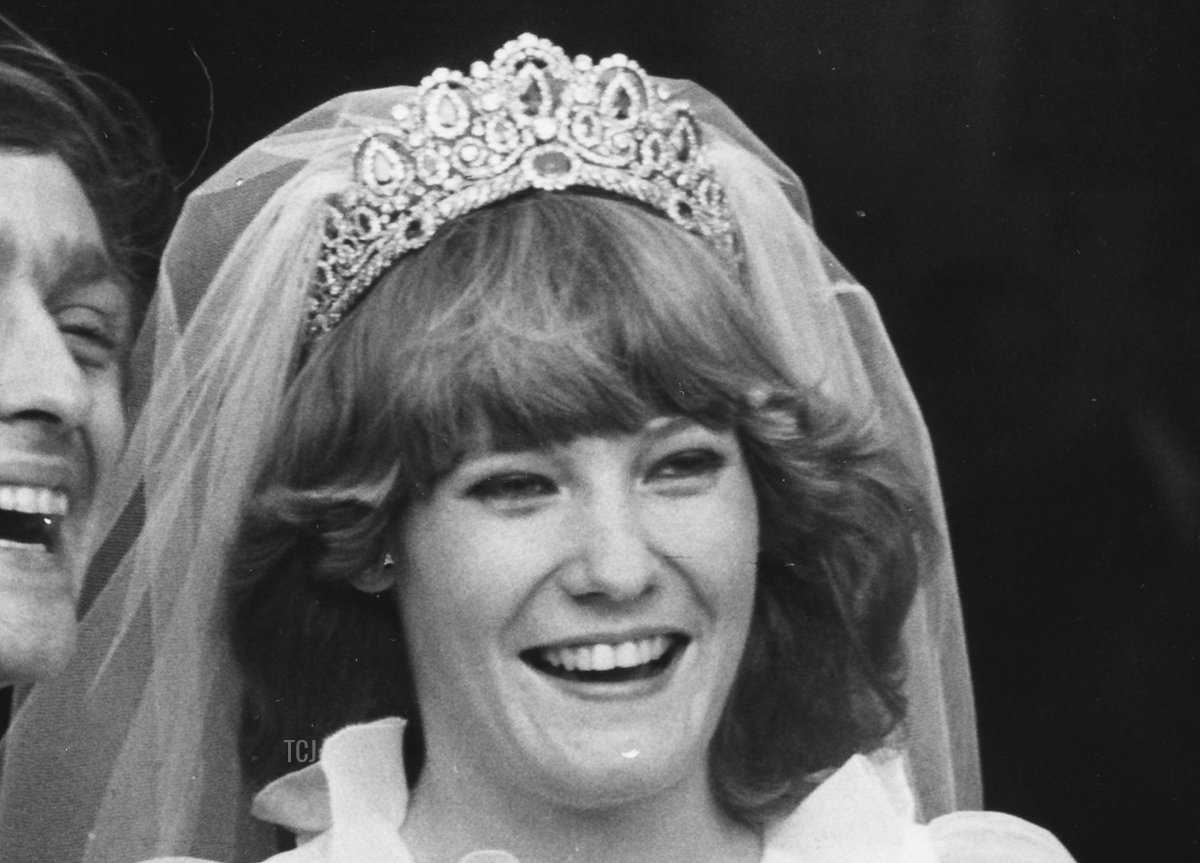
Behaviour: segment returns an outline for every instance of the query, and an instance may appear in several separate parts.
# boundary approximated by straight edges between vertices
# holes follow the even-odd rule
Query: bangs
[[[726,263],[701,240],[637,204],[595,196],[557,193],[532,195],[472,214],[451,225],[429,246],[394,266],[341,328],[315,356],[330,369],[360,368],[359,380],[340,382],[357,396],[372,448],[391,443],[411,480],[422,482],[451,469],[463,453],[482,444],[501,449],[536,448],[584,436],[634,432],[658,415],[685,415],[713,428],[734,426],[751,390],[781,379],[761,352],[748,302]]]

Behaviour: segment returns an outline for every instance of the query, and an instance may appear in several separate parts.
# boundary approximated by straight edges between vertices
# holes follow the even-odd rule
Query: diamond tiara
[[[354,184],[331,202],[305,322],[305,334],[310,343],[331,330],[348,314],[383,271],[400,257],[427,244],[441,226],[461,216],[530,189],[555,190],[577,187],[601,190],[644,203],[710,243],[728,262],[737,262],[733,225],[725,196],[702,149],[700,126],[685,101],[672,101],[666,87],[656,87],[637,63],[620,54],[595,62],[583,54],[573,59],[550,41],[525,34],[500,48],[491,63],[474,62],[469,75],[440,68],[424,79],[414,96],[391,109],[396,125],[367,130],[353,153]]]

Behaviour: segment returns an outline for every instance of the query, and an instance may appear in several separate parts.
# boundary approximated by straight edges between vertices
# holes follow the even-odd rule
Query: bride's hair
[[[779,370],[758,309],[731,266],[700,240],[637,204],[593,194],[535,193],[472,213],[448,226],[427,247],[396,262],[344,323],[314,346],[293,382],[229,558],[231,640],[244,677],[243,764],[252,782],[261,783],[288,771],[286,740],[318,739],[349,723],[402,713],[414,721],[407,741],[410,781],[420,769],[422,750],[415,691],[394,598],[364,594],[350,582],[381,563],[408,503],[428,491],[483,434],[489,440],[534,447],[591,434],[635,431],[654,416],[680,414],[738,434],[757,493],[762,533],[754,616],[742,664],[711,747],[711,777],[717,796],[734,816],[755,823],[793,807],[825,771],[854,753],[879,747],[902,718],[900,630],[917,584],[916,551],[927,515],[876,429],[812,389],[799,389]]]

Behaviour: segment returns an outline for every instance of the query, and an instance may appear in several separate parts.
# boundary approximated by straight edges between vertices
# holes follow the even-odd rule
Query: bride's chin
[[[526,787],[553,807],[595,813],[643,803],[683,784],[689,775],[704,776],[704,771],[696,765],[704,759],[702,753],[688,754],[673,752],[656,758],[631,747],[608,757],[543,765],[523,772]]]

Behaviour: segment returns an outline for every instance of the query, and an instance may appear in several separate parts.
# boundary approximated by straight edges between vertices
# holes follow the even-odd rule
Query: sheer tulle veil
[[[234,530],[261,447],[295,367],[304,305],[320,240],[324,199],[348,184],[352,149],[364,129],[383,124],[408,87],[347,94],[320,106],[249,148],[190,196],[165,256],[158,294],[135,354],[131,395],[138,417],[119,476],[108,491],[91,546],[95,554],[77,658],[65,676],[35,687],[22,702],[8,735],[0,796],[0,846],[6,863],[53,860],[116,863],[178,853],[232,861],[267,856],[263,828],[250,822],[236,759],[237,684],[220,632],[222,549]],[[923,580],[905,631],[910,711],[894,743],[904,754],[925,817],[981,804],[974,715],[958,596],[932,451],[920,413],[870,297],[820,244],[801,182],[715,96],[688,82],[660,81],[677,97],[688,101],[701,122],[708,155],[728,195],[744,249],[744,278],[763,310],[763,328],[783,365],[801,385],[818,388],[869,417],[918,477],[936,523],[923,549]]]

